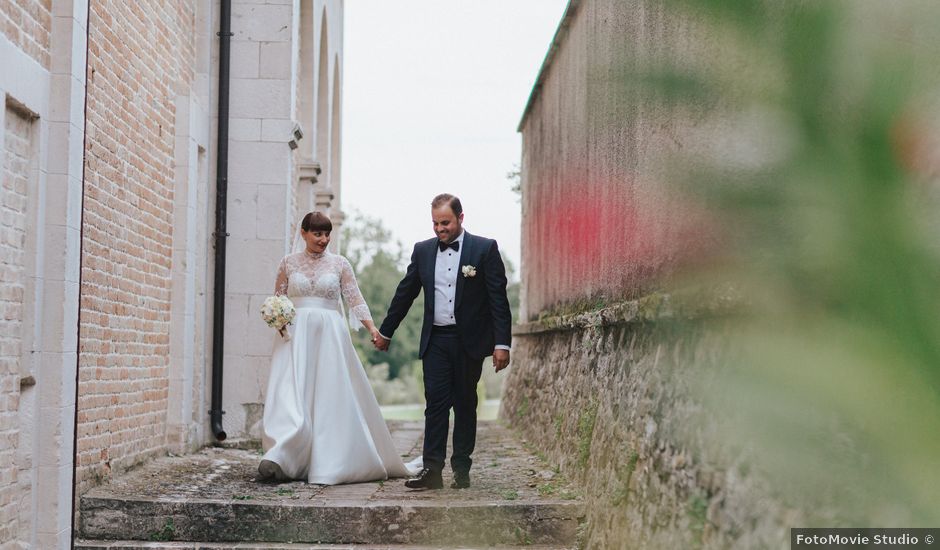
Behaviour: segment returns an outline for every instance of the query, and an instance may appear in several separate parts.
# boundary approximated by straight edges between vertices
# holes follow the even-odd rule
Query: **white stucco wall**
[[[341,0],[300,0],[286,3],[238,2],[233,7],[233,21],[228,226],[224,350],[223,424],[229,437],[259,437],[262,406],[267,384],[273,333],[260,319],[260,305],[272,292],[279,259],[289,250],[293,226],[299,217],[316,206],[316,188],[330,188],[336,198],[339,181],[330,181],[330,175],[339,171],[329,162],[333,146],[328,137],[334,135],[332,109],[340,104],[332,95],[335,75],[341,75],[343,13]],[[309,181],[299,181],[302,166],[318,162],[321,172],[314,187]],[[288,145],[295,124],[301,127],[304,135],[293,152]],[[326,53],[319,51],[326,24]],[[324,57],[329,65],[321,72],[320,59]],[[321,85],[319,78],[324,71],[328,80]],[[302,45],[313,45],[302,54]],[[320,102],[326,102],[325,108],[316,108]],[[304,35],[312,27],[313,37]],[[324,88],[327,96],[319,95]]]

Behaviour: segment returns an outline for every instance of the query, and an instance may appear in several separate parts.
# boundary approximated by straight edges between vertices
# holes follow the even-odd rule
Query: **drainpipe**
[[[213,330],[211,406],[209,413],[212,433],[219,442],[227,438],[222,426],[222,414],[223,348],[226,248],[227,186],[228,154],[230,60],[231,24],[231,0],[220,0],[219,61],[217,137],[217,170],[215,244]]]
[[[71,496],[71,511],[77,511],[78,498],[77,494],[78,474],[78,446],[79,430],[78,413],[80,392],[81,338],[81,309],[82,267],[85,219],[84,199],[87,175],[86,153],[89,146],[87,123],[89,116],[88,99],[90,83],[87,78],[90,54],[91,2],[88,2],[85,15],[86,26],[85,47],[85,66],[82,70],[86,72],[84,84],[84,95],[82,113],[82,133],[83,137],[80,211],[78,287],[79,297],[77,306],[76,329],[76,350],[75,381],[73,414]],[[70,518],[70,527],[73,535],[70,539],[69,549],[74,550],[77,530],[75,523],[77,513],[71,513]],[[75,50],[70,53],[74,60]]]

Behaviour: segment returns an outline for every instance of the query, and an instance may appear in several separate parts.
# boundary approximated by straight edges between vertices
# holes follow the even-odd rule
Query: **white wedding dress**
[[[350,325],[361,326],[361,320],[371,320],[370,312],[358,288],[351,265],[344,257],[330,253],[314,254],[303,251],[285,256],[279,267],[275,292],[289,297],[295,306],[296,314],[289,328],[289,340],[277,335],[272,354],[271,369],[263,417],[263,459],[276,463],[287,477],[325,485],[371,481],[413,475],[420,469],[420,459],[406,465],[397,452],[361,363],[353,346],[343,313],[340,296],[347,302]]]

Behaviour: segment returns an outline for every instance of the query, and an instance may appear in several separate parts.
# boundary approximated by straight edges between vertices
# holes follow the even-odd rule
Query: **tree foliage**
[[[388,306],[402,277],[408,259],[400,242],[394,239],[390,231],[380,220],[355,212],[348,219],[342,229],[340,253],[348,258],[355,270],[359,287],[377,325],[381,323],[387,313]],[[405,365],[417,359],[423,309],[423,296],[419,295],[396,332],[388,352],[380,352],[374,349],[367,331],[361,330],[352,334],[353,344],[365,365],[389,363],[388,378],[395,379]]]

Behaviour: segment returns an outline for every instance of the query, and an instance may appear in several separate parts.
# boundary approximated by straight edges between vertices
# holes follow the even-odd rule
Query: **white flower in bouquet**
[[[294,318],[296,312],[293,304],[287,296],[280,295],[267,297],[261,306],[261,314],[263,319],[267,325],[278,330],[281,335],[286,339],[290,339],[289,333],[284,330],[286,326],[290,324]]]

